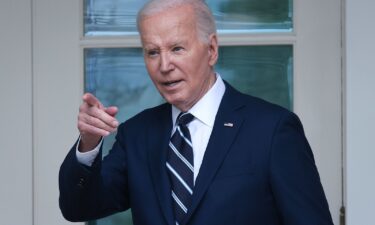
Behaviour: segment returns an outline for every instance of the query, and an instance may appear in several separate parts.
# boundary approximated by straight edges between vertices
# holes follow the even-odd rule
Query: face
[[[216,34],[212,34],[209,38],[208,43],[202,42],[198,35],[196,28],[196,22],[192,7],[188,5],[184,5],[172,10],[168,10],[145,18],[140,22],[140,27],[141,39],[144,50],[144,58],[147,70],[153,82],[160,93],[168,102],[183,111],[188,111],[212,86],[216,79],[213,68],[218,56],[218,47]]]

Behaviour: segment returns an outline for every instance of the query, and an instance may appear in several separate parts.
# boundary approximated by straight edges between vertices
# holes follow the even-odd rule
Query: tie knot
[[[194,118],[194,116],[192,114],[188,113],[183,113],[181,112],[178,117],[177,120],[177,125],[186,125],[191,122]]]

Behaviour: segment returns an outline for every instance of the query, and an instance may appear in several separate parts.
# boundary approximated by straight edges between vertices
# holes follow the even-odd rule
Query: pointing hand
[[[82,152],[88,151],[96,147],[96,146],[100,141],[103,136],[108,136],[110,133],[115,132],[119,124],[115,117],[118,111],[118,107],[112,106],[107,108],[103,106],[101,102],[93,95],[89,93],[83,94],[83,102],[80,107],[79,110],[77,127],[81,135],[81,141],[79,145],[79,150]]]

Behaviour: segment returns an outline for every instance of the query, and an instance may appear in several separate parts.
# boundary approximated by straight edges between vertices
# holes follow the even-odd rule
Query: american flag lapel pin
[[[233,127],[235,125],[232,123],[224,123],[224,126],[227,127]]]

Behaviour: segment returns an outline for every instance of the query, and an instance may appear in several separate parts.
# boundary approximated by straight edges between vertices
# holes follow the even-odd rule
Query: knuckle
[[[86,111],[87,114],[91,116],[97,116],[97,109],[94,107],[89,107]]]
[[[97,122],[96,118],[92,117],[88,117],[87,119],[87,123],[91,125],[96,127],[97,126]]]

